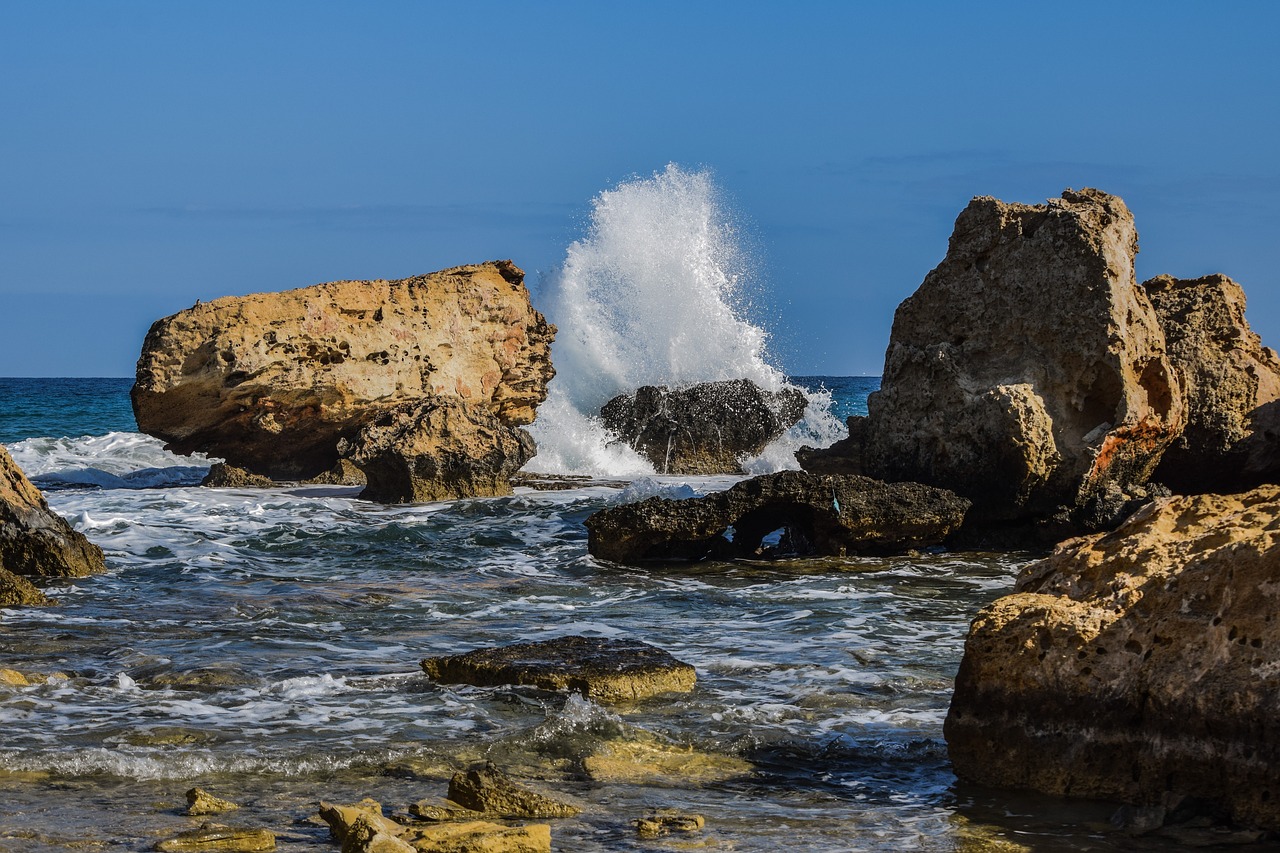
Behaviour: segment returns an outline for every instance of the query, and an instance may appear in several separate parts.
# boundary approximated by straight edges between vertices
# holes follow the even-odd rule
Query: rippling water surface
[[[320,801],[375,797],[393,809],[445,793],[451,772],[485,758],[578,800],[582,816],[553,822],[554,844],[560,850],[663,849],[664,842],[638,841],[628,823],[650,806],[672,806],[704,813],[710,850],[1011,850],[1128,849],[1104,830],[1107,808],[960,788],[948,768],[940,730],[968,622],[979,607],[1008,588],[1022,556],[943,553],[898,558],[709,563],[632,569],[600,562],[587,555],[583,518],[612,503],[663,491],[682,494],[726,488],[735,478],[654,478],[622,488],[600,485],[555,492],[521,491],[512,497],[395,507],[360,502],[349,489],[216,490],[194,486],[204,467],[167,454],[116,411],[93,437],[29,436],[1,417],[14,457],[46,487],[51,504],[106,551],[110,572],[99,577],[56,582],[57,608],[0,611],[0,666],[49,677],[46,683],[0,690],[0,850],[141,849],[198,821],[180,814],[185,789],[197,784],[243,805],[228,821],[275,830],[283,850],[334,849],[325,830],[307,821]],[[644,639],[697,667],[695,692],[613,709],[537,690],[435,685],[424,678],[417,663],[426,656],[571,634]],[[128,382],[97,387],[114,406]]]

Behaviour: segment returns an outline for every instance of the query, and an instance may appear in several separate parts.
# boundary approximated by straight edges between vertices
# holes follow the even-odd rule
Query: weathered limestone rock
[[[320,804],[319,815],[328,825],[333,836],[338,842],[345,842],[348,834],[357,821],[362,819],[378,832],[397,837],[403,834],[404,827],[392,820],[383,816],[381,804],[369,797],[357,803],[349,805],[334,804],[326,802]]]
[[[421,665],[431,679],[445,683],[461,683],[485,686],[519,684],[554,690],[576,692],[596,702],[613,703],[639,701],[668,692],[689,692],[697,680],[693,667],[679,661],[663,650],[639,641],[578,636],[570,636],[551,640],[476,650],[458,655],[424,659]]]
[[[387,832],[382,822],[367,814],[362,813],[347,827],[342,843],[341,853],[415,853],[415,848],[397,836]]]
[[[688,834],[702,831],[705,825],[705,819],[702,815],[669,808],[650,809],[642,818],[631,821],[639,838],[657,838],[678,832]]]
[[[518,784],[491,763],[453,775],[449,785],[448,800],[470,810],[482,813],[488,817],[515,818],[556,818],[571,817],[580,813],[581,809],[568,803],[562,802]]]
[[[176,453],[207,452],[241,468],[279,480],[302,480],[332,469],[339,460],[338,441],[353,438],[378,415],[408,403],[448,401],[485,410],[511,428],[531,423],[553,373],[548,350],[555,331],[530,304],[521,269],[507,260],[455,268],[399,281],[344,281],[279,293],[216,299],[155,322],[148,334],[139,362],[132,400],[140,429],[165,440]]]
[[[157,843],[154,849],[163,853],[200,853],[204,851],[224,851],[228,853],[257,853],[276,849],[275,835],[268,830],[225,826],[206,822],[200,828],[179,833],[174,837]]]
[[[410,830],[406,837],[414,849],[423,853],[551,853],[551,837],[550,826],[546,824],[532,824],[521,826],[507,826],[485,821],[473,821],[458,823],[443,823]]]
[[[1110,535],[1097,534],[1063,543],[1051,557],[1026,568],[1012,593],[982,610],[971,627],[944,731],[957,775],[990,785],[1029,788],[1057,795],[1118,800],[1143,807],[1189,797],[1210,803],[1241,825],[1280,829],[1280,635],[1277,602],[1280,591],[1280,486],[1265,486],[1244,494],[1164,498],[1144,507]]]
[[[1165,335],[1169,357],[1181,376],[1187,410],[1187,424],[1177,440],[1166,451],[1152,478],[1181,493],[1236,492],[1280,479],[1280,358],[1253,333],[1245,317],[1245,296],[1241,287],[1229,277],[1219,274],[1186,281],[1165,275],[1144,282],[1142,286],[1154,305]]]
[[[237,489],[254,488],[268,488],[274,486],[275,482],[271,478],[256,474],[250,471],[224,463],[214,463],[200,485],[212,488],[233,488]]]
[[[438,399],[419,404],[407,404],[384,411],[366,425],[350,444],[339,444],[367,477],[367,484],[360,497],[386,503],[424,502],[464,496],[492,496],[512,493],[511,476],[537,452],[532,438],[525,430],[505,424],[493,410],[450,399]]]
[[[961,525],[970,502],[944,490],[911,483],[886,483],[852,475],[819,475],[788,471],[747,479],[725,491],[685,500],[653,498],[600,511],[587,519],[589,553],[599,558],[633,565],[650,560],[689,560],[782,554],[846,555],[851,554],[888,554],[940,543]],[[785,531],[776,549],[761,546],[766,536],[781,529]]]
[[[974,501],[974,520],[1001,522],[1049,517],[1066,507],[1083,527],[1117,522],[1131,486],[1143,484],[1184,424],[1183,399],[1155,310],[1134,276],[1137,235],[1131,213],[1120,199],[1092,189],[1069,191],[1043,205],[1006,204],[990,197],[975,198],[958,217],[946,256],[896,312],[880,390],[870,395],[868,422],[851,428],[851,440],[829,452],[813,451],[800,458],[806,470],[841,470],[893,481],[914,481],[948,488]]]
[[[0,445],[0,604],[47,604],[44,595],[23,579],[33,577],[78,577],[104,571],[105,565],[101,550],[72,528],[63,518],[52,512],[40,491],[28,480],[4,447]]]
[[[607,741],[581,760],[582,770],[588,778],[597,783],[652,784],[678,787],[718,783],[749,776],[754,770],[752,763],[735,756],[702,752],[662,741],[654,736]]]
[[[643,386],[633,394],[616,396],[601,409],[602,424],[649,460],[659,474],[703,475],[741,472],[741,460],[755,455],[802,418],[808,399],[799,388],[786,387],[776,392],[765,391],[749,380],[741,379],[698,384],[674,390],[664,386]]]
[[[200,788],[194,786],[185,793],[188,806],[186,813],[193,816],[198,816],[216,814],[238,809],[238,805],[227,800],[219,798]]]

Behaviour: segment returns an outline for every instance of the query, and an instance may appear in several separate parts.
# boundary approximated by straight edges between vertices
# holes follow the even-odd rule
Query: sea
[[[845,416],[863,413],[877,377],[785,376],[741,299],[748,282],[734,230],[707,175],[673,168],[600,193],[589,230],[566,250],[565,264],[534,295],[561,330],[553,354],[559,373],[532,429],[540,447],[528,471],[583,477],[561,491],[518,487],[512,496],[392,506],[362,501],[358,489],[293,485],[251,490],[200,487],[210,458],[176,456],[137,429],[129,402],[130,379],[0,379],[0,440],[60,514],[105,551],[108,571],[97,577],[55,580],[47,589],[57,606],[0,610],[0,666],[33,676],[30,686],[0,686],[0,851],[144,850],[207,819],[184,816],[184,791],[197,786],[241,806],[217,821],[273,830],[283,851],[337,850],[316,814],[319,803],[375,798],[394,817],[412,803],[444,796],[452,773],[484,760],[579,804],[580,816],[551,821],[554,850],[1035,851],[1164,849],[1114,832],[1107,822],[1115,806],[980,788],[957,781],[948,763],[942,728],[969,623],[982,606],[1006,592],[1031,554],[938,551],[901,556],[683,563],[628,567],[591,558],[583,521],[603,508],[656,495],[687,497],[726,488],[740,477],[662,477],[606,434],[592,415],[613,393],[655,382],[684,383],[745,376],[767,386],[798,384],[811,398],[804,420],[745,466],[751,474],[795,466],[794,449],[838,440]],[[436,685],[420,671],[422,658],[570,635],[642,640],[696,667],[695,690],[616,708],[537,689]],[[706,828],[695,836],[640,840],[631,822],[656,807],[703,814]]]

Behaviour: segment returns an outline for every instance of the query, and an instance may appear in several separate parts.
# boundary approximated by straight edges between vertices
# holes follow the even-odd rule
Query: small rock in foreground
[[[684,833],[700,832],[705,827],[705,819],[702,815],[669,808],[652,809],[644,817],[631,821],[638,836],[642,838],[657,838],[677,832]]]
[[[276,836],[268,830],[233,827],[207,823],[200,828],[180,833],[174,837],[157,843],[154,848],[161,853],[200,853],[204,851],[224,851],[228,853],[254,853],[276,850]]]
[[[475,768],[455,774],[449,783],[448,800],[465,808],[493,817],[516,818],[555,818],[570,817],[580,813],[580,808],[551,798],[516,783],[497,767],[489,764],[479,768]]]
[[[643,700],[666,692],[690,692],[696,683],[696,674],[693,667],[676,659],[662,650],[641,641],[570,636],[552,640],[476,650],[458,655],[424,659],[421,665],[429,678],[444,683],[462,683],[480,686],[527,685],[550,690],[577,692],[594,701],[612,703]]]
[[[548,824],[533,824],[522,826],[507,826],[485,821],[473,821],[461,823],[443,823],[421,829],[411,828],[406,836],[413,849],[422,853],[551,853],[551,830]]]
[[[238,804],[219,798],[200,788],[194,787],[185,793],[188,805],[186,813],[193,816],[216,814],[238,809]]]

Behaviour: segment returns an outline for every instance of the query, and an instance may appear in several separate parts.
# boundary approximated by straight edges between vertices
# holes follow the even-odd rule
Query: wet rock
[[[268,830],[225,826],[206,822],[200,828],[180,833],[174,837],[157,843],[153,849],[166,853],[201,853],[205,851],[226,851],[230,853],[254,853],[276,850],[276,839],[274,834]]]
[[[186,791],[185,795],[188,805],[186,812],[188,815],[197,816],[217,814],[238,809],[238,805],[227,800],[219,798],[198,787],[194,787]]]
[[[406,838],[414,849],[423,853],[551,853],[551,837],[550,826],[546,824],[531,824],[523,826],[507,826],[485,821],[474,821],[458,823],[443,823],[423,828],[412,828]]]
[[[654,737],[603,742],[592,754],[582,758],[582,771],[593,781],[599,783],[652,784],[680,786],[718,783],[751,775],[753,768],[751,763],[735,756],[708,753],[662,741]]]
[[[11,686],[20,687],[29,686],[31,683],[25,675],[18,671],[10,669],[0,668],[0,684]]]
[[[912,483],[885,483],[853,475],[819,475],[790,471],[751,478],[724,491],[686,500],[654,498],[601,511],[586,519],[589,552],[595,557],[622,563],[719,558],[802,555],[892,554],[943,542],[963,521],[970,502],[948,491]],[[764,543],[771,533],[781,535],[776,545]]]
[[[1156,311],[1134,276],[1137,235],[1131,213],[1119,198],[1086,188],[1040,205],[1007,204],[990,197],[974,198],[957,219],[946,257],[896,311],[880,389],[869,396],[867,420],[851,423],[851,439],[828,451],[811,451],[798,457],[806,470],[846,470],[890,481],[914,481],[949,489],[975,502],[970,521],[1004,524],[1062,516],[1056,530],[1118,524],[1128,509],[1130,488],[1144,484],[1185,423],[1183,396]]]
[[[431,822],[464,821],[474,821],[484,817],[483,813],[463,807],[449,800],[422,800],[411,804],[408,808],[409,814],[421,820]]]
[[[53,603],[43,592],[26,579],[0,567],[0,607],[27,606],[46,606]]]
[[[274,487],[276,483],[271,478],[255,474],[247,470],[230,465],[226,463],[219,462],[211,465],[209,472],[201,482],[202,486],[214,488],[233,488],[237,489]]]
[[[1113,532],[1066,541],[1051,556],[1024,569],[1013,592],[982,610],[971,627],[945,728],[952,764],[958,776],[994,786],[1029,788],[1055,795],[1113,800],[1137,806],[1161,805],[1171,797],[1201,801],[1240,826],[1280,830],[1280,726],[1273,711],[1280,701],[1280,621],[1275,618],[1275,598],[1280,585],[1280,486],[1265,486],[1244,494],[1163,498],[1142,509]]]
[[[43,495],[26,477],[4,447],[0,445],[0,602],[8,604],[45,604],[48,600],[24,578],[75,577],[86,576],[106,570],[102,552],[68,524],[66,520],[51,511]]]
[[[509,428],[531,423],[553,372],[548,351],[555,329],[530,305],[521,270],[509,261],[494,261],[396,281],[352,281],[323,284],[287,292],[215,299],[157,321],[149,331],[139,361],[132,399],[140,430],[163,439],[178,453],[205,452],[235,466],[278,480],[302,480],[322,474],[339,463],[338,441],[352,438],[381,414],[407,404],[449,401],[485,409]]]
[[[492,817],[515,818],[557,818],[570,817],[580,813],[580,808],[560,801],[518,784],[492,764],[454,774],[450,782],[448,800],[465,808]]]
[[[362,820],[379,833],[395,837],[402,835],[405,827],[383,816],[381,804],[375,800],[367,798],[358,803],[347,805],[335,804],[324,802],[320,803],[319,815],[329,827],[334,838],[340,842],[345,842],[349,832],[358,820]]]
[[[648,459],[659,474],[703,475],[741,472],[741,460],[760,454],[765,447],[802,418],[808,399],[802,390],[789,386],[777,391],[766,391],[750,380],[740,379],[697,384],[676,390],[663,386],[643,386],[633,394],[616,396],[601,409],[601,422],[623,441]]]
[[[346,829],[342,842],[341,853],[414,853],[415,848],[394,834],[387,831],[385,823],[366,813],[360,813]]]
[[[506,423],[493,409],[446,398],[422,403],[411,403],[383,411],[348,443],[345,439],[340,446],[349,459],[363,471],[368,482],[360,497],[386,503],[424,502],[466,496],[492,496],[512,493],[511,476],[537,452],[529,432]]]
[[[546,689],[579,693],[594,701],[608,703],[639,701],[668,692],[689,692],[697,680],[693,667],[679,661],[663,650],[639,641],[578,636],[569,636],[551,640],[477,650],[457,655],[424,659],[421,665],[431,679],[445,683],[462,683],[483,686],[508,685],[528,685]]]
[[[1272,349],[1263,346],[1245,318],[1245,295],[1239,284],[1221,274],[1186,281],[1165,275],[1144,282],[1142,286],[1154,306],[1165,335],[1169,357],[1181,377],[1187,409],[1186,426],[1176,441],[1167,449],[1152,478],[1181,493],[1237,492],[1280,479],[1280,359]]]
[[[632,821],[638,837],[649,839],[661,837],[676,833],[688,834],[702,831],[705,826],[705,819],[702,815],[670,808],[659,808],[648,811],[643,817]]]
[[[347,459],[340,459],[330,470],[304,481],[308,485],[357,486],[363,486],[367,484],[367,479],[364,473],[354,463]]]
[[[135,680],[149,687],[169,687],[187,690],[210,692],[257,683],[257,679],[232,666],[219,664],[185,671],[175,671],[166,669],[156,672],[137,672]]]

